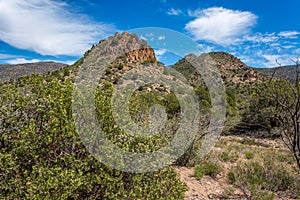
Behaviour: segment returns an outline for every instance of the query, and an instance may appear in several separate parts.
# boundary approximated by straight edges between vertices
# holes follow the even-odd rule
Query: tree
[[[289,149],[293,154],[297,162],[298,167],[300,170],[300,91],[299,68],[300,62],[299,57],[295,60],[292,60],[295,65],[295,72],[296,74],[295,79],[289,82],[287,81],[279,80],[275,80],[276,70],[274,72],[271,79],[265,83],[265,87],[268,93],[267,96],[275,101],[275,105],[276,111],[275,115],[279,122],[280,122],[280,126],[282,131],[282,139]]]
[[[269,91],[264,84],[258,84],[255,89],[251,92],[252,97],[249,102],[249,104],[245,110],[241,115],[242,119],[236,127],[238,130],[251,131],[258,134],[259,137],[272,137],[270,138],[281,136],[271,132],[272,129],[279,126],[279,123],[276,117],[276,104],[277,104],[273,98],[270,98]]]

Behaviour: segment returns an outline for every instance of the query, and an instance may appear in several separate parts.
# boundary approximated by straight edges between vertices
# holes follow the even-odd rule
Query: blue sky
[[[241,0],[157,0],[137,1],[129,0],[125,1],[117,0],[106,1],[98,0],[78,0],[74,1],[66,0],[0,0],[0,63],[8,63],[13,64],[29,62],[46,61],[51,60],[70,64],[80,58],[92,45],[114,33],[144,27],[159,27],[177,31],[193,39],[205,52],[214,51],[223,51],[233,54],[249,65],[255,67],[273,67],[277,65],[276,60],[283,65],[292,64],[291,60],[300,56],[300,0],[275,1],[265,0],[253,0],[249,1]],[[162,46],[156,49],[157,57],[168,64],[178,59]],[[151,37],[147,38],[147,34],[139,34],[151,44]],[[164,40],[169,36],[161,34],[156,40]],[[179,43],[175,39],[174,43]]]

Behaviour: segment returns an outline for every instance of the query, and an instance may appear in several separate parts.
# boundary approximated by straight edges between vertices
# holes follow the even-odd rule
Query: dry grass
[[[212,197],[215,199],[257,199],[261,200],[282,199],[296,199],[300,198],[300,175],[296,164],[292,155],[280,140],[248,138],[250,137],[225,136],[221,137],[209,155],[196,167],[193,175],[196,180],[198,180],[198,185],[194,179],[190,189],[186,194],[186,199],[208,199]],[[211,176],[207,175],[203,172],[203,168],[209,166],[205,163],[213,163],[219,166],[218,172]],[[188,182],[191,177],[186,177],[181,180]],[[196,178],[200,174],[201,180]],[[193,168],[188,168],[186,169],[194,170]],[[184,177],[183,173],[180,177]]]

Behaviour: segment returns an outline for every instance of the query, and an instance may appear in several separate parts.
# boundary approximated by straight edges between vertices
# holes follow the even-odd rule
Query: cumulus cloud
[[[86,50],[90,48],[91,44],[105,37],[115,31],[112,25],[102,23],[94,22],[85,15],[77,13],[71,13],[67,4],[60,1],[52,0],[0,0],[0,40],[5,42],[17,48],[35,51],[43,55],[60,55],[79,56],[83,54]]]
[[[300,32],[296,31],[283,31],[278,34],[278,35],[285,38],[293,39],[298,38],[298,36],[300,33]]]
[[[176,9],[172,8],[170,9],[166,12],[169,16],[170,15],[177,16],[183,13],[182,12],[180,9]]]
[[[196,40],[203,40],[209,42],[215,43],[223,46],[227,46],[232,44],[242,39],[243,37],[251,32],[251,28],[256,24],[257,16],[250,12],[234,10],[232,10],[220,7],[213,7],[202,10],[188,11],[189,15],[196,18],[185,25],[185,29],[189,31],[193,35]]]

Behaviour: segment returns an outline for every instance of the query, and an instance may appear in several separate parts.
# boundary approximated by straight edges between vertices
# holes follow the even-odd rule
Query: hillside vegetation
[[[101,41],[86,52],[84,56],[73,65],[63,67],[58,70],[44,73],[18,77],[14,75],[12,81],[0,83],[0,198],[9,199],[154,199],[300,199],[300,179],[299,170],[292,155],[281,141],[279,131],[280,125],[273,116],[272,104],[258,89],[266,78],[231,55],[223,52],[208,53],[216,63],[226,87],[226,120],[223,135],[207,156],[203,157],[198,154],[208,129],[211,104],[210,94],[201,76],[185,58],[169,68],[156,60],[154,50],[136,36],[127,33],[117,34]],[[78,117],[77,113],[73,113],[72,105],[82,103],[74,101],[74,90],[78,83],[87,83],[76,78],[80,71],[92,67],[91,61],[97,61],[103,51],[103,46],[106,52],[115,52],[122,48],[129,50],[126,54],[118,57],[106,67],[102,76],[98,77],[93,99],[97,119],[107,138],[120,149],[130,152],[139,153],[152,152],[168,145],[174,138],[182,116],[180,102],[169,86],[150,82],[137,88],[131,95],[129,107],[130,119],[143,128],[152,123],[153,105],[159,105],[165,108],[166,114],[164,127],[151,136],[145,137],[137,137],[127,133],[119,127],[111,107],[114,88],[121,84],[130,84],[141,75],[160,74],[180,84],[180,79],[172,79],[174,69],[185,77],[192,86],[199,101],[200,114],[199,121],[199,130],[185,153],[172,161],[171,165],[154,172],[124,172],[107,166],[100,162],[87,150],[79,136],[75,121]],[[125,76],[130,70],[136,72],[129,78]],[[96,74],[84,74],[87,80]],[[184,173],[187,169],[192,172],[187,178]],[[146,169],[152,163],[143,163]],[[182,90],[183,97],[187,91]],[[200,189],[208,188],[209,192]],[[180,145],[184,145],[188,141],[184,141]],[[192,181],[196,187],[192,189]]]

